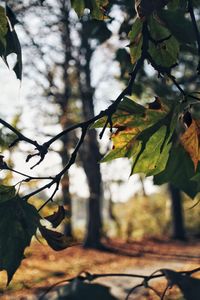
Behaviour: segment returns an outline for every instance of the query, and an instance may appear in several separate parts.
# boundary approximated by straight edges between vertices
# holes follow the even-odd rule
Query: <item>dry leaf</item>
[[[51,248],[56,251],[60,251],[73,246],[77,245],[79,244],[72,239],[73,238],[68,237],[63,234],[59,232],[48,229],[40,224],[39,229],[41,233],[41,234]]]
[[[199,120],[195,120],[193,119],[191,124],[180,138],[181,143],[184,148],[189,154],[194,164],[195,170],[196,170],[198,163],[198,162],[200,159],[200,122]]]
[[[64,220],[65,216],[65,210],[63,206],[59,206],[57,211],[53,213],[53,214],[46,217],[44,218],[47,220],[52,224],[53,228],[55,228],[60,225],[63,220]]]

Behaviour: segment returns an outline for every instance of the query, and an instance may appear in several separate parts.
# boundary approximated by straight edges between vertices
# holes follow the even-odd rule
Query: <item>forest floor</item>
[[[93,273],[127,273],[149,275],[157,269],[164,268],[182,271],[190,270],[200,266],[200,240],[193,240],[186,242],[181,242],[166,240],[152,240],[134,241],[127,243],[117,239],[107,242],[108,246],[115,250],[112,252],[103,252],[92,250],[85,250],[78,246],[74,246],[62,251],[58,252],[53,251],[47,246],[37,242],[33,242],[26,252],[26,256],[8,288],[5,288],[6,276],[4,272],[0,272],[0,299],[5,300],[33,300],[37,299],[52,285],[60,281],[77,276],[80,272],[87,271]],[[130,288],[139,283],[138,279],[116,278],[107,277],[95,280],[95,283],[100,283],[111,287],[111,290],[117,299],[124,299],[126,294]],[[149,298],[141,293],[129,299],[159,299],[157,298]]]

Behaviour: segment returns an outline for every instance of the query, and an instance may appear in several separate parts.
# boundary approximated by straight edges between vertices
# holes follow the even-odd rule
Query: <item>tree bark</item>
[[[182,204],[182,199],[180,190],[172,185],[173,184],[169,184],[169,189],[171,197],[171,203],[172,221],[172,225],[173,231],[172,236],[174,239],[181,240],[185,240],[186,238],[185,228],[184,223],[183,209]]]
[[[94,129],[88,133],[87,139],[81,154],[81,158],[84,170],[86,174],[89,188],[90,195],[88,200],[87,217],[87,229],[85,238],[84,243],[84,247],[91,248],[101,248],[102,221],[101,210],[101,203],[102,193],[101,182],[102,182],[101,178],[100,167],[98,163],[99,153],[98,146],[96,142],[96,133]]]
[[[71,53],[72,49],[70,33],[70,16],[69,18],[70,5],[68,0],[60,0],[60,15],[62,20],[60,29],[62,46],[64,50],[64,60],[61,66],[62,72],[63,90],[57,94],[56,93],[55,101],[59,104],[61,112],[60,119],[60,123],[63,129],[64,129],[71,125],[71,121],[69,118],[69,102],[71,95],[71,86],[68,73],[69,71],[69,62],[72,56]],[[69,174],[65,173],[63,177],[61,182],[63,203],[65,207],[66,213],[66,221],[64,229],[64,233],[68,236],[73,237],[71,220],[72,214],[72,208],[71,197],[69,189]],[[69,154],[69,150],[72,138],[71,134],[63,136],[61,139],[62,141],[62,148],[60,154],[62,162],[63,168],[67,163],[69,159],[70,155]]]
[[[101,213],[102,205],[102,181],[99,162],[101,158],[101,156],[97,139],[97,134],[95,129],[90,129],[85,140],[80,152],[82,164],[87,178],[89,189],[90,194],[88,203],[87,220],[87,229],[84,244],[85,247],[96,248],[101,248],[102,222],[102,217]],[[84,20],[82,23],[82,30],[80,33],[81,40],[80,51],[80,71],[79,75],[80,93],[82,104],[83,116],[85,120],[92,118],[94,115],[94,89],[91,84],[91,75],[90,64],[93,52],[89,43],[87,35],[84,31],[85,27]]]

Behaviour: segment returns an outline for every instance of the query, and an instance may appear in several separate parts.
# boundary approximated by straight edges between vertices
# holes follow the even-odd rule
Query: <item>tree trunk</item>
[[[71,121],[69,117],[69,103],[71,95],[71,86],[69,77],[68,73],[69,67],[69,62],[72,56],[71,53],[72,49],[70,33],[70,19],[69,17],[70,5],[68,0],[61,0],[60,3],[60,15],[62,16],[61,31],[61,38],[62,46],[64,50],[64,58],[63,62],[61,66],[62,72],[63,90],[56,95],[55,100],[59,105],[61,111],[60,120],[59,120],[63,130],[64,129],[71,125]],[[72,208],[71,197],[69,189],[69,174],[65,173],[63,177],[61,182],[62,190],[63,204],[65,205],[66,213],[66,221],[64,229],[64,232],[67,236],[72,237],[72,226],[71,222],[72,212]],[[67,164],[70,156],[69,153],[71,141],[73,139],[72,134],[64,135],[61,139],[63,144],[60,153],[63,168]]]
[[[87,178],[89,189],[90,194],[89,198],[87,216],[87,230],[84,243],[84,247],[97,248],[101,248],[102,222],[101,210],[102,200],[102,181],[99,162],[101,158],[101,156],[97,139],[97,134],[95,129],[90,129],[83,144],[80,152],[82,164]],[[82,30],[80,34],[81,39],[80,52],[80,71],[79,75],[80,93],[82,104],[83,116],[86,121],[94,116],[94,105],[93,101],[94,95],[94,90],[91,84],[91,75],[90,64],[93,52],[90,46],[88,39],[87,34],[84,33],[84,20],[82,23]]]
[[[71,219],[72,215],[72,211],[71,196],[69,190],[69,177],[68,173],[65,173],[63,177],[61,182],[62,194],[62,201],[65,207],[66,215],[64,229],[64,234],[68,236],[69,237],[73,237]],[[64,166],[67,164],[69,156],[68,154],[67,143],[63,143],[63,148],[61,152],[60,150],[60,154],[62,161],[62,165]]]
[[[87,140],[83,146],[83,150],[81,152],[81,158],[84,170],[86,174],[89,188],[90,195],[88,200],[87,219],[87,229],[85,238],[84,242],[84,246],[88,248],[101,248],[102,221],[101,212],[101,200],[102,196],[101,179],[100,167],[98,163],[99,157],[99,153],[98,146],[96,140],[96,133],[94,129],[88,132]]]
[[[175,187],[171,184],[169,184],[169,189],[171,197],[171,205],[172,219],[173,233],[172,235],[174,239],[181,240],[185,240],[186,238],[184,223],[184,218],[183,214],[182,201],[181,193],[179,189]]]

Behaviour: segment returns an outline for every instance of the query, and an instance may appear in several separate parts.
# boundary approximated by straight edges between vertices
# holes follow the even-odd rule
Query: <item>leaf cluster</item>
[[[135,102],[133,93],[130,98],[124,97],[117,110],[112,116],[112,126],[113,132],[111,136],[113,143],[113,149],[103,158],[102,163],[121,157],[127,157],[131,160],[132,166],[131,174],[138,173],[143,173],[147,176],[153,175],[155,184],[161,184],[170,182],[193,198],[198,194],[200,187],[198,183],[199,175],[199,116],[198,111],[199,107],[198,88],[198,65],[194,65],[196,76],[193,80],[193,88],[192,92],[187,91],[184,86],[180,84],[176,78],[176,73],[183,64],[190,68],[181,58],[182,52],[185,56],[189,49],[194,53],[198,54],[200,37],[197,22],[194,15],[194,9],[200,5],[195,1],[192,6],[188,1],[135,1],[137,15],[134,20],[132,27],[128,35],[130,42],[129,46],[132,65],[136,65],[146,60],[158,74],[157,85],[162,81],[161,89],[166,92],[155,94],[155,101],[149,100],[147,105],[139,105],[139,99]],[[121,65],[126,56],[127,52],[121,49],[118,55]],[[95,127],[103,127],[105,118],[96,122]],[[145,80],[144,75],[138,74],[141,80]],[[122,64],[122,74],[126,74]],[[171,80],[170,92],[168,94],[169,86]]]
[[[103,43],[112,35],[107,25],[112,19],[109,14],[115,4],[126,14],[127,18],[120,27],[119,33],[122,39],[129,39],[129,50],[119,48],[116,55],[122,68],[122,74],[126,74],[126,65],[123,60],[127,60],[131,69],[126,87],[109,107],[87,121],[73,125],[41,144],[23,134],[15,127],[0,118],[0,123],[12,132],[16,137],[9,146],[13,146],[20,142],[25,142],[35,148],[27,157],[26,163],[36,156],[40,158],[32,168],[41,163],[45,158],[51,145],[59,139],[77,129],[81,131],[80,137],[65,167],[56,176],[37,177],[24,174],[9,167],[0,156],[0,169],[23,175],[23,182],[28,182],[32,180],[48,180],[48,182],[36,190],[24,196],[17,193],[14,187],[0,186],[0,235],[1,239],[0,250],[0,270],[7,270],[9,283],[24,256],[24,250],[30,243],[32,237],[38,229],[49,245],[55,250],[61,250],[73,244],[71,240],[60,233],[45,227],[40,223],[41,217],[38,212],[48,203],[52,201],[59,188],[60,181],[64,175],[76,161],[77,154],[91,126],[103,128],[100,134],[101,139],[107,127],[110,128],[113,148],[103,159],[104,163],[121,157],[128,157],[132,163],[132,169],[131,174],[143,172],[146,176],[154,176],[154,182],[158,184],[171,182],[193,198],[200,190],[199,180],[200,172],[200,136],[199,91],[197,85],[197,81],[200,70],[200,36],[196,12],[199,8],[199,1],[183,0],[137,0],[134,7],[133,1],[83,0],[71,0],[72,6],[81,18],[87,17],[87,27],[85,33],[93,40],[96,34],[100,33],[101,37],[96,39],[98,44]],[[22,69],[21,46],[14,28],[18,21],[10,7],[6,4],[6,7],[0,6],[0,55],[7,65],[8,54],[15,53],[17,58],[14,68],[17,78],[22,79]],[[142,99],[136,101],[133,92],[137,84],[137,79],[147,77],[147,63],[154,71],[154,80],[158,86],[162,81],[162,89],[171,91],[161,96],[151,85],[152,96],[144,106]],[[53,186],[55,187],[51,196],[38,211],[27,202],[29,198]],[[186,80],[177,76],[178,71],[188,66],[186,52],[193,55],[194,76]],[[63,208],[59,207],[57,212],[46,218],[54,229],[58,226],[65,216]],[[192,88],[188,90],[185,81],[190,80]],[[43,6],[46,1],[40,1]],[[166,276],[171,277],[169,271]],[[91,22],[90,18],[97,20]]]

